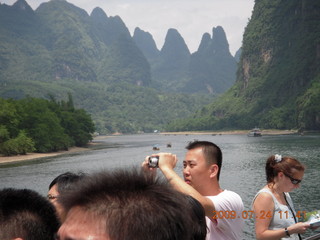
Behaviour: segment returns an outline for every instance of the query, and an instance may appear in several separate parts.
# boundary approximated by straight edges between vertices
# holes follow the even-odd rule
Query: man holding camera
[[[176,190],[191,196],[198,200],[204,208],[206,214],[208,231],[207,240],[215,239],[216,240],[236,240],[241,239],[243,228],[243,220],[242,216],[243,208],[243,203],[241,198],[237,193],[230,191],[221,189],[219,182],[220,172],[222,165],[222,153],[219,147],[213,143],[205,141],[196,141],[189,144],[186,148],[188,151],[183,162],[183,179],[174,171],[177,161],[177,156],[170,153],[160,153],[156,155],[159,159],[158,164],[159,168],[170,183]],[[155,171],[152,165],[149,167],[149,157],[143,164],[144,169],[148,167],[151,171]]]

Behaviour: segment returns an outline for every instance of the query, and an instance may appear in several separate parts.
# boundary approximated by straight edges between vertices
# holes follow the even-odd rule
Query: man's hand
[[[147,174],[151,174],[155,177],[157,173],[157,168],[153,168],[149,167],[148,162],[149,164],[149,157],[151,156],[147,156],[143,162],[142,162],[141,166],[144,172],[149,173]],[[156,156],[155,154],[154,156]]]
[[[198,192],[191,186],[186,183],[174,170],[175,167],[178,160],[176,155],[169,153],[158,153],[151,156],[158,156],[159,160],[158,164],[159,168],[168,181],[176,190],[181,192],[187,195],[189,195],[198,200],[204,208],[207,216],[211,218],[213,214],[215,209],[212,201],[208,198],[203,196]],[[153,171],[154,174],[155,172],[155,168],[150,169],[148,166],[148,162],[149,156],[147,156],[142,166],[144,169]]]
[[[156,155],[159,156],[159,167],[161,170],[166,169],[174,169],[178,160],[176,155],[175,154],[167,153],[160,153]]]

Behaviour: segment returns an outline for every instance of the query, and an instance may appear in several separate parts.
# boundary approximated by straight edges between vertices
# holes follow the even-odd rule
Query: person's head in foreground
[[[74,190],[63,195],[59,200],[68,213],[64,222],[60,228],[57,235],[58,240],[135,240],[172,240],[191,239],[191,228],[192,224],[190,204],[184,195],[176,191],[165,181],[135,169],[127,170],[119,170],[121,169],[110,172],[99,172],[85,178]]]
[[[59,227],[59,223],[54,208],[50,202],[33,190],[23,189],[16,189],[9,188],[0,190],[0,240],[53,240],[56,233]]]
[[[186,197],[190,205],[191,215],[192,218],[194,223],[192,227],[192,236],[193,234],[192,240],[205,240],[206,238],[207,233],[206,218],[204,209],[198,200],[188,195],[186,195]]]
[[[64,210],[57,200],[59,196],[65,192],[72,190],[73,186],[79,181],[81,181],[85,176],[86,175],[82,173],[78,173],[66,172],[62,174],[61,174],[54,178],[50,184],[49,183],[49,188],[48,192],[47,197],[52,204],[53,204],[56,209],[59,218],[61,222],[63,222],[65,218],[65,214],[66,214]]]

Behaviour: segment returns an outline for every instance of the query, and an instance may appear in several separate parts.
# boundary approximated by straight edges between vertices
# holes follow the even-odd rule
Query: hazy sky
[[[67,1],[85,10],[90,14],[94,7],[98,7],[102,8],[108,16],[120,16],[128,28],[132,36],[136,26],[149,33],[153,36],[159,50],[162,48],[168,28],[176,28],[186,42],[190,51],[192,52],[196,51],[200,43],[202,36],[206,31],[212,35],[212,27],[222,26],[226,34],[230,47],[230,51],[233,55],[241,46],[244,29],[250,19],[254,4],[254,0],[69,0]],[[35,9],[43,2],[48,2],[48,0],[26,0],[31,7]],[[0,0],[0,3],[4,3],[11,5],[17,0]]]

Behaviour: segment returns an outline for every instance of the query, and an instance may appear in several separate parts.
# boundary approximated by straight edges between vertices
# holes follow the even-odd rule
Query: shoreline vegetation
[[[76,153],[84,151],[93,150],[99,148],[103,143],[99,143],[99,139],[103,139],[108,137],[112,137],[114,135],[103,135],[94,137],[93,142],[88,143],[87,147],[72,147],[67,151],[62,151],[47,153],[27,153],[26,155],[6,156],[0,156],[0,165],[7,164],[15,163],[23,161],[41,159],[51,157],[68,154]],[[248,130],[236,130],[232,131],[199,131],[173,132],[161,132],[160,135],[246,135],[248,132]],[[293,134],[297,134],[298,132],[294,130],[261,130],[262,136],[267,135],[276,135]],[[120,134],[114,134],[117,135],[122,135]]]
[[[197,131],[175,132],[162,132],[159,134],[168,135],[247,135],[250,130],[232,130],[228,131]],[[298,131],[296,130],[261,130],[262,135],[266,136],[267,135],[281,135],[294,134],[298,134]]]

